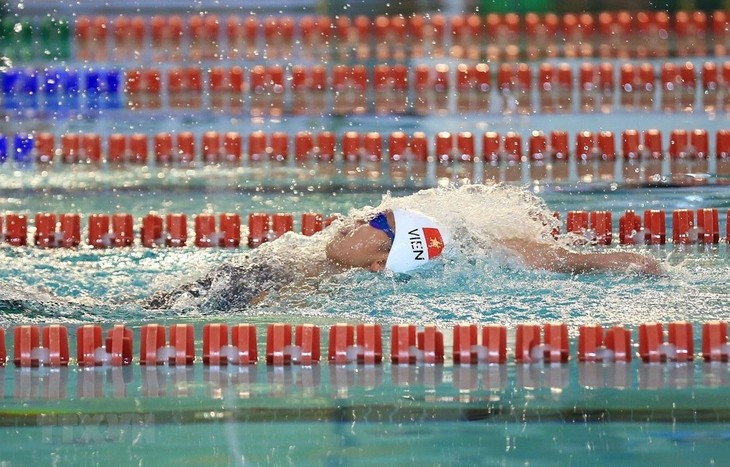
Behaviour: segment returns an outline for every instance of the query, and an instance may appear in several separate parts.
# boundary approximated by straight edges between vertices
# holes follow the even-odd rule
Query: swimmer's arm
[[[545,241],[533,241],[521,239],[511,239],[503,242],[504,245],[514,251],[520,258],[525,265],[534,268],[565,273],[582,273],[596,271],[624,271],[631,268],[646,274],[659,275],[663,272],[658,262],[652,258],[639,253],[622,251],[599,252],[595,253],[589,252],[575,252],[558,244]]]

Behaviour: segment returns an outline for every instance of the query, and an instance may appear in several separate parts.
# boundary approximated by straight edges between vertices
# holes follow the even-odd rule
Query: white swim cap
[[[396,233],[386,264],[386,268],[394,272],[401,273],[408,272],[425,264],[430,260],[441,255],[442,251],[451,238],[448,230],[433,219],[419,212],[402,209],[394,209],[393,213],[395,220],[395,227]]]

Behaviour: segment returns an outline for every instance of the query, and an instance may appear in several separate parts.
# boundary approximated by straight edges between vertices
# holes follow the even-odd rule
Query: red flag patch
[[[444,246],[444,242],[440,231],[436,228],[426,227],[422,228],[427,249],[429,259],[435,258],[441,254],[443,250]]]

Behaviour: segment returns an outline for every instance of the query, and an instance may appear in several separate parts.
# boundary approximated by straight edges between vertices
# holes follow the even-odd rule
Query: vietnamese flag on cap
[[[437,228],[426,227],[422,228],[427,249],[429,259],[435,258],[441,254],[445,245],[440,231]]]

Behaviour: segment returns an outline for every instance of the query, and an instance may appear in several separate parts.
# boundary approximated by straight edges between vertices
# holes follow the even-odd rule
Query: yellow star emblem
[[[442,247],[442,243],[436,238],[432,238],[429,246],[432,248],[440,249]]]

